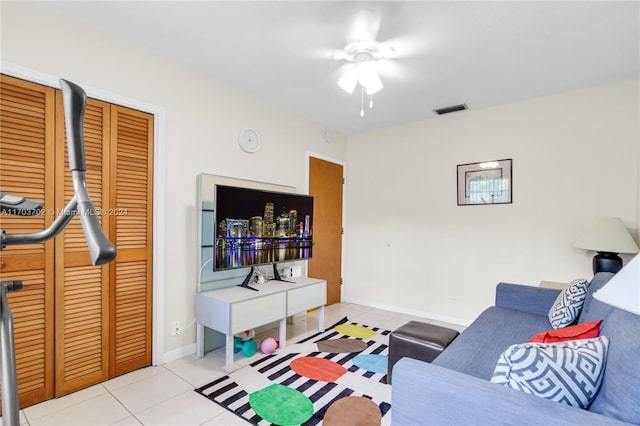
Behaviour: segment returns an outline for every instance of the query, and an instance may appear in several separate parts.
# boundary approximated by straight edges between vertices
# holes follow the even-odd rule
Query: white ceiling
[[[582,1],[554,2],[545,1],[529,2],[376,1],[372,2],[336,1],[143,1],[46,2],[46,5],[101,29],[118,34],[131,42],[205,72],[230,85],[245,90],[334,130],[349,134],[434,117],[433,109],[463,103],[473,109],[625,79],[640,78],[640,2]],[[349,42],[347,35],[354,15],[365,7],[372,10],[382,18],[377,40],[394,46],[397,58],[377,63],[385,88],[374,97],[375,107],[360,118],[360,92],[349,95],[336,85],[343,63],[332,60],[332,51],[341,49]]]

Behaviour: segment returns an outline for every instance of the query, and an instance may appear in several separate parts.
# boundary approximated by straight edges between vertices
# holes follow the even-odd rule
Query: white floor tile
[[[165,370],[165,372],[151,376],[145,379],[117,389],[111,393],[131,412],[135,414],[145,410],[157,404],[168,400],[188,390],[193,390],[193,386],[183,379],[171,372]]]
[[[112,395],[106,393],[55,412],[47,416],[33,420],[29,420],[31,426],[46,425],[108,425],[119,421],[131,415]]]
[[[287,342],[293,341],[294,342],[299,340],[299,336],[308,334],[309,333],[313,333],[318,331],[318,325],[317,318],[314,322],[296,320],[293,325],[287,326]]]
[[[366,307],[366,306],[353,303],[347,303],[343,304],[340,304],[339,308],[348,310],[352,311],[369,312],[372,308]]]
[[[196,358],[178,365],[169,369],[174,373],[188,382],[195,388],[208,383],[225,374],[225,363],[223,358],[212,353],[208,353],[202,358]]]
[[[348,316],[349,320],[358,323],[366,325],[375,327],[379,327],[385,322],[394,317],[393,316],[381,314],[377,312],[371,313],[355,311]]]
[[[208,421],[226,412],[226,410],[218,405],[192,390],[189,390],[164,402],[158,404],[137,414],[136,417],[145,425],[198,425]]]
[[[349,315],[345,312],[339,311],[335,311],[329,312],[325,312],[325,328],[329,328],[330,327],[345,317],[349,317]]]
[[[405,318],[394,317],[384,322],[379,326],[382,328],[388,330],[393,331],[402,326],[408,322]]]
[[[142,423],[132,415],[130,416],[125,418],[121,420],[111,424],[113,426],[138,426],[142,425]]]
[[[456,330],[460,332],[461,332],[467,327],[463,326],[435,320],[431,320],[430,323],[436,325]]]
[[[149,366],[115,378],[107,381],[103,383],[104,387],[111,392],[123,387],[159,374],[165,373],[167,370],[162,366]]]
[[[39,404],[28,407],[23,410],[27,420],[31,422],[35,420],[52,414],[56,412],[107,393],[107,390],[100,384],[98,384],[62,397],[46,401]]]
[[[194,353],[189,355],[188,355],[170,362],[163,364],[163,367],[168,368],[166,369],[172,370],[176,367],[180,365],[194,360],[198,358],[196,354]]]
[[[404,314],[400,314],[396,317],[406,320],[406,322],[412,321],[416,321],[421,322],[430,323],[432,320],[428,318],[412,315]]]

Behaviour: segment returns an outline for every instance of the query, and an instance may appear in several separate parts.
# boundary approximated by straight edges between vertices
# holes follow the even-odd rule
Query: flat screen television
[[[274,264],[275,278],[279,278],[275,265],[279,262],[302,260],[311,258],[313,245],[313,196],[222,185],[216,184],[214,190],[214,258],[213,267],[214,271],[251,267],[269,264]]]

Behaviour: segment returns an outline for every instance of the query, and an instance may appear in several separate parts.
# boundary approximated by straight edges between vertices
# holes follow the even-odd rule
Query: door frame
[[[307,194],[309,193],[310,172],[309,167],[310,158],[314,158],[336,164],[341,165],[343,170],[342,203],[342,223],[343,233],[341,241],[341,271],[340,269],[342,284],[340,288],[341,301],[344,301],[344,294],[345,282],[344,282],[346,238],[347,234],[346,213],[347,193],[346,184],[347,166],[346,162],[327,156],[309,151],[306,151],[305,174]]]
[[[163,327],[165,315],[165,280],[163,268],[165,255],[163,248],[165,244],[165,235],[161,230],[165,229],[165,208],[166,204],[164,193],[160,189],[166,186],[165,172],[166,156],[166,108],[124,96],[85,84],[81,82],[82,87],[86,92],[88,97],[149,113],[154,117],[154,178],[153,198],[153,241],[152,316],[152,365],[159,365],[164,363],[165,346]],[[54,88],[59,89],[58,76],[29,68],[5,61],[0,61],[0,70],[3,74]]]

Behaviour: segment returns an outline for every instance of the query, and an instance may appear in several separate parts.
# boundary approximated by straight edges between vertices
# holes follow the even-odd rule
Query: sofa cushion
[[[600,272],[595,274],[591,281],[589,286],[589,290],[586,296],[579,319],[579,323],[591,320],[584,319],[589,316],[588,311],[589,313],[590,306],[593,299],[593,294],[605,285],[614,275],[613,273],[604,272]]]
[[[571,282],[569,286],[558,295],[548,314],[549,321],[552,327],[556,329],[565,327],[571,325],[578,317],[583,306],[589,287],[589,282],[584,279],[579,279]]]
[[[588,409],[595,412],[634,424],[640,424],[640,385],[640,368],[639,364],[640,354],[640,316],[614,307],[593,298],[587,312],[581,316],[581,321],[592,321],[599,317],[604,319],[600,331],[601,335],[607,336],[610,341],[607,365],[600,391]]]
[[[491,307],[486,310],[468,327],[439,355],[431,363],[487,380],[491,378],[497,361],[501,353],[513,344],[527,342],[531,336],[538,332],[549,328],[549,323],[546,315],[538,315],[501,307]]]
[[[563,328],[547,330],[536,334],[528,341],[531,343],[552,343],[573,340],[585,339],[599,337],[599,330],[602,320],[592,321]]]
[[[585,408],[591,403],[600,387],[607,360],[607,352],[609,341],[605,336],[592,339],[574,340],[565,342],[549,344],[539,343],[527,343],[512,345],[502,354],[496,366],[491,382],[520,391],[576,407]]]

